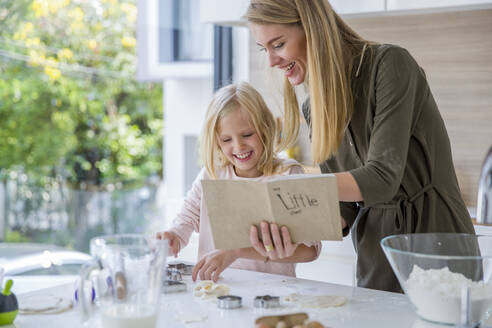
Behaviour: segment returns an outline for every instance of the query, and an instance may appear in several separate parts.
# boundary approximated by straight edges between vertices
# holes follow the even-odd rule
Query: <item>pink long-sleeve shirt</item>
[[[193,231],[199,232],[198,260],[211,251],[215,250],[207,209],[204,201],[201,181],[205,179],[209,179],[205,169],[202,169],[193,183],[192,187],[185,198],[184,203],[179,213],[173,222],[173,227],[169,230],[176,233],[180,241],[181,249],[186,246]],[[283,263],[269,262],[240,258],[235,261],[230,267],[240,269],[284,275],[291,276],[295,276],[295,263]],[[232,165],[217,170],[216,174],[218,179],[250,180],[261,181],[266,181],[280,175],[300,174],[304,172],[303,168],[296,161],[289,159],[283,159],[282,165],[289,168],[282,173],[272,176],[262,176],[255,178],[243,178],[236,175]],[[312,243],[304,243],[308,246],[315,246],[318,257],[321,250],[321,242],[314,242]]]

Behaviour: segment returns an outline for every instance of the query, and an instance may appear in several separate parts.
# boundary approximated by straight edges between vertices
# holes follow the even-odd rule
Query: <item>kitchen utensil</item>
[[[150,236],[133,234],[124,234],[120,235],[112,235],[93,238],[90,243],[91,255],[95,258],[94,262],[82,269],[80,283],[78,290],[84,291],[86,281],[91,277],[96,283],[96,303],[99,309],[95,312],[91,303],[84,292],[78,293],[83,321],[90,326],[97,326],[100,322],[104,328],[125,327],[153,328],[156,326],[159,302],[168,247],[168,242],[164,240],[159,240]]]
[[[167,268],[166,271],[166,276],[167,280],[176,281],[182,281],[182,275],[178,270],[171,268]]]
[[[257,308],[272,308],[279,307],[280,305],[280,301],[278,296],[275,296],[265,295],[263,296],[256,296],[254,300],[254,307]]]
[[[223,309],[233,309],[240,308],[242,304],[242,298],[238,296],[230,295],[226,295],[222,296],[218,296],[217,298],[217,302],[218,308]]]
[[[193,272],[194,265],[184,263],[180,262],[176,262],[178,263],[169,263],[167,266],[168,269],[172,271],[173,270],[178,272],[182,274],[180,275],[192,275],[192,270]]]
[[[18,303],[15,294],[11,292],[11,288],[14,282],[10,279],[8,279],[3,290],[0,294],[0,325],[8,325],[12,324],[16,317],[18,312]]]
[[[449,324],[460,324],[462,291],[464,287],[468,288],[470,301],[469,320],[472,325],[483,321],[492,307],[492,236],[477,236],[469,234],[443,233],[427,233],[425,234],[406,234],[389,236],[381,240],[381,245],[388,260],[405,293],[409,298],[419,316],[425,320],[433,322]]]

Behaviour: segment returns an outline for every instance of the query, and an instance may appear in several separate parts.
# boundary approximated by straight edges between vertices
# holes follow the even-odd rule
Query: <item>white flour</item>
[[[471,308],[471,318],[472,322],[478,322],[482,320],[484,314],[492,304],[492,291],[491,286],[484,284],[483,281],[475,282],[465,277],[463,274],[452,272],[448,268],[423,270],[415,264],[405,285],[407,294],[417,308],[418,315],[425,319],[432,321],[455,324],[460,323],[461,305],[461,295],[462,287],[468,286],[470,292]]]

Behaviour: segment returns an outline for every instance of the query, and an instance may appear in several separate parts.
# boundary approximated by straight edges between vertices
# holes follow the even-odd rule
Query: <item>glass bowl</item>
[[[417,315],[426,320],[433,322],[447,324],[459,324],[461,320],[461,296],[464,289],[468,288],[470,304],[470,322],[479,323],[486,319],[492,306],[492,236],[479,236],[468,234],[444,233],[424,233],[422,234],[410,234],[394,235],[386,237],[381,240],[381,246],[402,288],[415,308]]]

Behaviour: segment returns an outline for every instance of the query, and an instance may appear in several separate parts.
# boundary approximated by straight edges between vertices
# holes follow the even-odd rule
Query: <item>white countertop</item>
[[[192,292],[194,284],[188,280],[188,292],[163,295],[161,302],[161,311],[158,321],[158,327],[230,327],[234,324],[234,328],[253,327],[255,319],[260,316],[281,313],[307,312],[311,320],[317,320],[321,322],[327,327],[382,328],[386,327],[433,328],[442,326],[430,324],[417,318],[413,311],[412,307],[405,295],[301,279],[242,270],[229,269],[224,272],[219,283],[229,285],[231,295],[241,296],[243,301],[243,308],[231,310],[219,310],[214,303],[194,297]],[[270,294],[282,298],[292,293],[316,295],[340,295],[349,298],[348,304],[337,308],[315,309],[297,308],[289,304],[282,303],[282,309],[257,310],[253,306],[254,296]],[[65,313],[54,315],[20,315],[16,318],[14,327],[21,328],[40,327],[61,328],[82,326],[77,310],[71,310]],[[29,292],[19,289],[18,294],[20,300],[31,293],[48,293],[69,298],[73,295],[73,282],[67,283],[66,278],[61,280],[62,285],[54,286],[43,290],[39,289],[42,284],[32,285]],[[14,279],[14,286],[27,285],[29,279],[36,279],[33,277],[19,277]],[[205,319],[199,322],[185,324],[178,318],[189,317],[196,318],[201,316]]]

